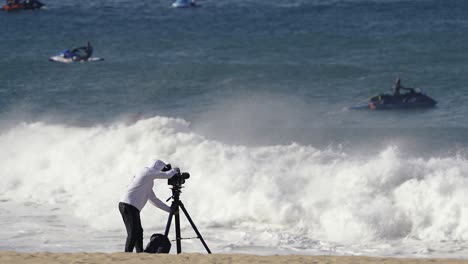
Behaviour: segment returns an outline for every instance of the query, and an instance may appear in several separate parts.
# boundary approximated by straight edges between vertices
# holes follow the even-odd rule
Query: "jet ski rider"
[[[21,3],[19,1],[19,0],[6,0],[6,5],[12,6],[13,5]]]
[[[400,96],[400,89],[402,89],[410,91],[410,93],[414,93],[415,91],[415,89],[413,88],[407,88],[401,85],[401,79],[398,77],[395,81],[392,88],[393,88],[393,96]]]
[[[24,5],[25,3],[26,7],[33,8],[39,8],[45,5],[40,2],[41,1],[35,0],[25,0]]]
[[[70,51],[73,55],[72,59],[75,61],[85,61],[89,59],[92,55],[93,51],[93,49],[89,41],[87,42],[87,46],[82,47],[74,48]]]
[[[24,5],[26,9],[41,8],[44,4],[37,0],[27,0],[23,1],[19,0],[6,0],[6,5],[10,6],[18,4],[20,4]]]

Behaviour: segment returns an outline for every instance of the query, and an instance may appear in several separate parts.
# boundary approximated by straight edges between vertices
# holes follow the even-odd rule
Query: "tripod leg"
[[[167,222],[165,232],[164,234],[167,238],[169,233],[172,220],[172,218],[174,215],[173,211],[172,213],[171,211],[170,214],[169,214]],[[172,208],[172,205],[171,206]]]
[[[177,209],[175,212],[171,212],[169,215],[168,220],[166,225],[165,234],[164,234],[167,238],[170,230],[172,219],[174,216],[175,218],[176,238],[177,250],[177,254],[181,253],[181,241],[180,222],[180,217],[178,213],[178,206],[179,208],[178,202],[174,201],[173,202],[171,205],[171,208],[174,208],[174,203],[178,204],[177,205]]]
[[[180,222],[180,217],[179,213],[176,213],[175,216],[175,221],[176,235],[177,253],[178,254],[180,254],[182,252],[181,247],[181,239]]]
[[[182,202],[183,201],[179,201],[179,206],[183,211],[186,217],[190,223],[192,227],[196,233],[198,237],[201,241],[206,250],[210,255],[211,253],[211,252],[204,240],[202,236],[196,227],[190,216],[184,206]],[[178,214],[176,217],[176,222],[177,220]]]

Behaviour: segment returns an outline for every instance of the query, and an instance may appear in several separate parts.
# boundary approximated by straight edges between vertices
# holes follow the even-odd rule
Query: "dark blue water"
[[[465,12],[468,7],[467,1],[265,1],[202,1],[203,8],[189,9],[172,9],[167,1],[114,1],[80,2],[67,0],[46,2],[47,10],[1,13],[0,20],[4,28],[1,34],[0,112],[4,120],[17,121],[45,119],[69,123],[90,124],[112,122],[116,117],[129,114],[173,116],[186,119],[205,136],[238,144],[280,144],[295,141],[315,145],[354,142],[354,148],[374,137],[372,144],[390,140],[397,134],[426,146],[438,141],[448,149],[452,149],[454,144],[466,145],[465,134],[468,93],[468,55],[466,50],[468,23]],[[347,111],[347,107],[378,93],[388,92],[396,76],[401,76],[404,85],[421,88],[439,102],[437,108],[423,111],[362,112]],[[65,48],[83,45],[90,40],[95,50],[94,55],[106,59],[101,63],[77,63],[69,65],[48,62],[48,57]]]

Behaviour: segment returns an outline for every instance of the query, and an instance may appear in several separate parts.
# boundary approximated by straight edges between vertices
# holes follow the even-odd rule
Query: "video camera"
[[[183,183],[184,185],[186,178],[187,180],[190,176],[191,175],[187,172],[183,172],[181,173],[179,168],[174,168],[177,172],[176,174],[169,179],[168,180],[168,185],[171,185],[175,187],[179,187],[180,188]],[[163,171],[168,171],[172,169],[172,168],[171,164],[167,164],[162,170]]]

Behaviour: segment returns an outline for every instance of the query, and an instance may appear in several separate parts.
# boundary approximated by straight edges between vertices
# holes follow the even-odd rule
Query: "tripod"
[[[204,240],[202,236],[196,227],[190,216],[185,208],[185,207],[180,199],[180,195],[182,186],[178,185],[173,185],[172,189],[172,196],[167,201],[172,198],[173,200],[171,207],[173,209],[169,215],[164,235],[167,237],[171,226],[172,218],[174,215],[175,219],[176,242],[177,246],[177,254],[182,253],[181,244],[181,240],[184,238],[181,238],[179,208],[181,208],[197,235],[197,238],[199,238],[208,253],[211,254],[211,252]]]

